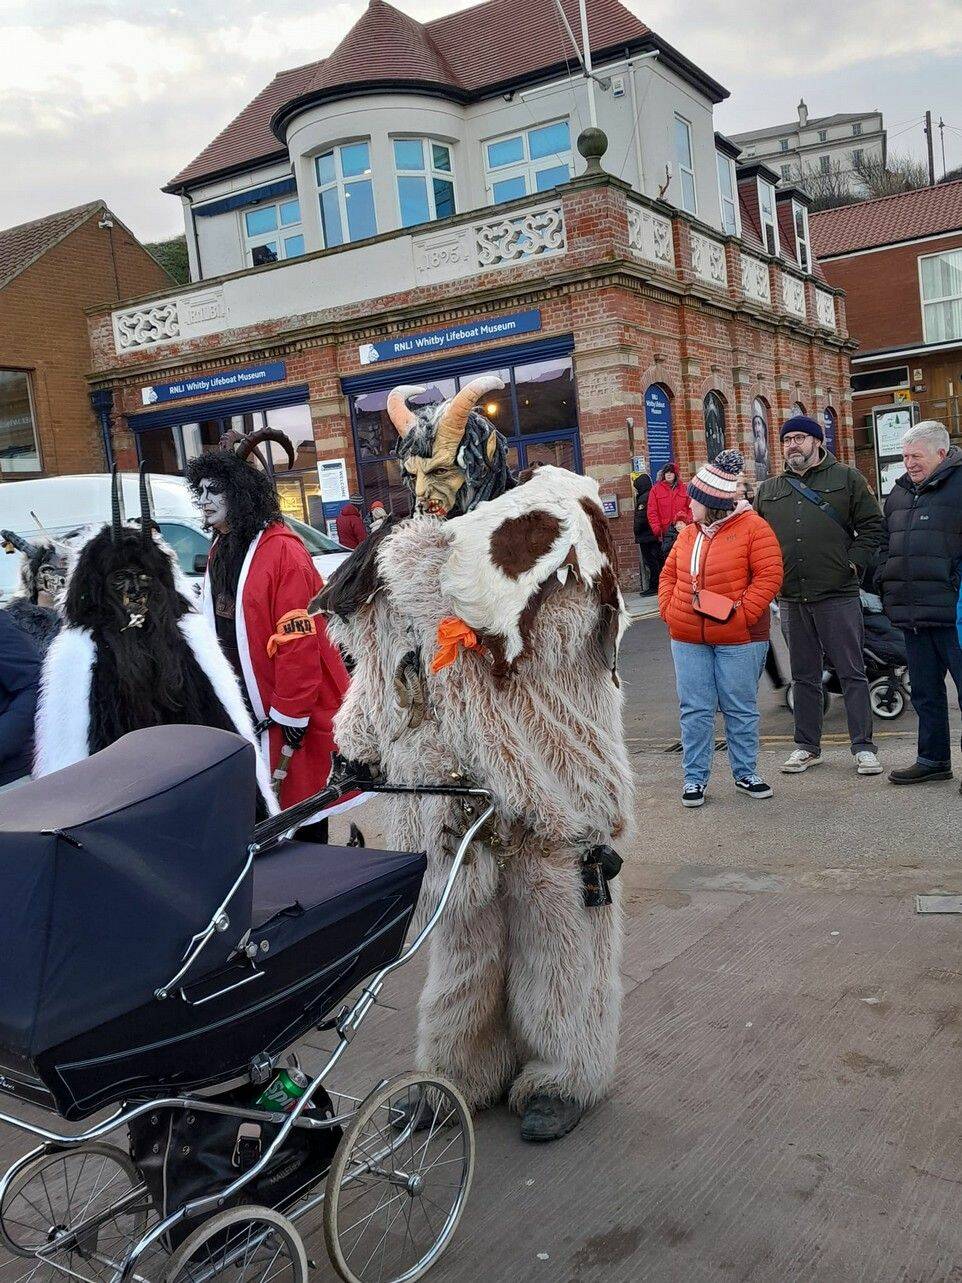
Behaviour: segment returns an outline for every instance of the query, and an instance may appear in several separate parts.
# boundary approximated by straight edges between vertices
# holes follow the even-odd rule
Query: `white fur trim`
[[[269,711],[268,715],[272,720],[280,725],[295,728],[300,728],[308,726],[310,720],[310,716],[298,717],[291,717],[280,713],[272,706]]]
[[[44,776],[84,759],[89,755],[90,692],[96,651],[92,636],[87,630],[65,627],[59,633],[48,650],[41,673],[38,704],[35,725],[35,757],[33,771],[35,777]]]
[[[250,645],[247,632],[244,605],[244,593],[251,564],[263,535],[262,531],[251,543],[245,556],[239,576],[235,600],[235,622],[238,651],[248,697],[257,722],[265,719],[266,713],[251,662]]]
[[[215,633],[202,615],[192,611],[182,616],[178,625],[196,660],[209,679],[215,694],[234,724],[238,733],[255,747],[258,784],[270,814],[276,814],[279,808],[272,788],[269,767],[258,745],[247,709],[235,674],[220,647]]]

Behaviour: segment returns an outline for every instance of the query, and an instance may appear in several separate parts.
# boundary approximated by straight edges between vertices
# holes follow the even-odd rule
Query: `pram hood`
[[[204,929],[243,869],[255,818],[255,749],[240,736],[202,726],[171,726],[133,732],[96,755],[12,792],[0,801],[0,1049],[25,1060],[143,1004],[177,972],[191,936]],[[230,928],[213,940],[191,975],[200,976],[221,965],[251,924],[251,874],[247,874],[228,908]]]

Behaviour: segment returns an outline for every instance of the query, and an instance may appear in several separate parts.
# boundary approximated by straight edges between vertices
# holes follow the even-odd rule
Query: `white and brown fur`
[[[589,1107],[605,1093],[614,1071],[621,1001],[619,971],[622,925],[618,882],[610,908],[585,908],[579,862],[585,848],[597,843],[626,846],[632,810],[631,776],[622,731],[622,695],[612,672],[605,639],[613,570],[585,515],[584,498],[599,510],[595,483],[568,474],[525,485],[445,524],[421,518],[397,526],[376,554],[381,588],[350,620],[329,618],[331,634],[354,658],[357,669],[335,725],[340,750],[351,758],[380,763],[389,781],[408,784],[442,782],[457,770],[495,794],[498,842],[476,843],[434,936],[419,1018],[419,1066],[451,1075],[476,1109],[508,1096],[519,1113],[535,1092],[562,1095]],[[425,849],[430,857],[421,913],[434,906],[450,865],[454,840],[446,830],[465,831],[465,816],[448,799],[395,799],[391,804],[391,841],[401,849]],[[559,518],[559,539],[541,531],[507,574],[490,556],[490,540],[503,521],[543,510]],[[421,648],[432,715],[413,731],[396,699],[392,678],[411,646]],[[457,614],[499,645],[465,653],[436,676],[427,672],[441,618]],[[519,622],[529,600],[537,594],[539,608]],[[576,567],[561,584],[555,572],[564,564]],[[616,587],[618,635],[624,622]],[[550,579],[556,587],[548,596],[539,591]]]

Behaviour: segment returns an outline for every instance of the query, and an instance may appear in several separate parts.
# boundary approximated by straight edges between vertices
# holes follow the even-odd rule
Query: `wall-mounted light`
[[[493,415],[497,413],[499,409],[498,403],[490,402],[485,405],[485,412],[489,415]]]

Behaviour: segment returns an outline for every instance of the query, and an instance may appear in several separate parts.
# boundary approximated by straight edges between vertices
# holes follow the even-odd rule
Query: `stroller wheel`
[[[345,1283],[410,1283],[422,1277],[446,1249],[461,1217],[472,1182],[475,1150],[473,1126],[467,1105],[455,1087],[442,1078],[409,1071],[380,1085],[362,1102],[342,1137],[327,1179],[324,1203],[324,1231],[331,1262]],[[427,1111],[427,1126],[417,1127]]]
[[[197,1283],[201,1280],[224,1279],[239,1283],[307,1283],[308,1267],[303,1241],[291,1221],[268,1207],[242,1206],[223,1211],[209,1218],[188,1238],[172,1256],[163,1275],[163,1283]]]
[[[884,719],[893,719],[899,717],[905,710],[905,695],[899,682],[886,677],[881,678],[870,684],[869,690],[871,707],[875,716]]]
[[[789,682],[785,688],[783,699],[786,707],[790,712],[794,713],[794,683]],[[822,692],[822,697],[823,713],[827,713],[831,704],[831,693],[823,681]]]
[[[92,1143],[72,1148],[38,1153],[12,1168],[4,1180],[0,1200],[0,1238],[9,1250],[20,1257],[33,1257],[38,1249],[47,1245],[68,1230],[77,1233],[55,1257],[55,1264],[75,1264],[89,1256],[124,1258],[131,1240],[138,1239],[146,1226],[149,1198],[136,1166],[127,1154],[110,1144]]]

